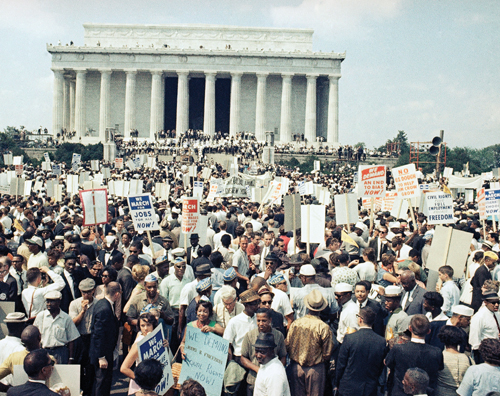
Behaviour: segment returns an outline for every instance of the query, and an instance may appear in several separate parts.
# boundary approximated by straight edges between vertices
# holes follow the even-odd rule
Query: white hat
[[[61,292],[57,291],[51,291],[45,294],[45,299],[48,300],[58,299],[58,300],[62,299],[62,295]]]
[[[361,222],[357,222],[354,227],[357,228],[362,229],[360,230],[365,231],[367,230],[367,226],[365,224]]]
[[[301,275],[308,276],[312,276],[316,275],[316,272],[314,268],[311,264],[306,264],[301,266],[299,274]]]
[[[175,213],[180,214],[181,212],[179,208],[175,207],[173,209],[172,207],[172,212]]]
[[[400,223],[396,221],[397,222],[393,222],[389,223],[389,229],[396,228],[400,228],[401,226],[401,224]]]
[[[401,296],[402,292],[402,291],[401,287],[392,285],[391,286],[387,286],[385,289],[385,297],[397,297]]]
[[[347,283],[339,283],[335,286],[335,290],[333,291],[340,293],[348,292],[352,292],[353,288],[353,286]]]
[[[471,308],[464,305],[457,305],[452,308],[452,313],[455,314],[470,317],[474,315],[474,310]]]
[[[110,245],[115,242],[116,237],[112,235],[109,235],[105,237],[106,241],[107,244]]]

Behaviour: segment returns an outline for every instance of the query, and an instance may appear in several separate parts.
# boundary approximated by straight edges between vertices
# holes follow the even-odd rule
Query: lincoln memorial
[[[47,50],[52,56],[52,68],[54,75],[53,110],[53,130],[54,136],[63,129],[76,132],[76,140],[85,144],[105,141],[106,128],[114,128],[127,138],[132,130],[137,130],[139,138],[154,139],[158,131],[198,129],[210,134],[219,131],[233,135],[241,131],[251,131],[259,141],[265,140],[265,131],[276,131],[275,140],[283,142],[291,141],[294,135],[303,135],[311,143],[320,135],[330,144],[338,144],[338,85],[345,53],[313,51],[313,29],[256,28],[206,25],[140,25],[84,24],[84,46],[70,44],[48,45]]]

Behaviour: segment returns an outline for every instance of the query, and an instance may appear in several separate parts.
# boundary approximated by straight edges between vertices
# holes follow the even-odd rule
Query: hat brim
[[[248,300],[243,302],[243,301],[240,302],[243,304],[247,304],[255,301],[259,301],[260,300],[260,296],[258,295],[256,296],[254,296],[249,299]]]
[[[311,307],[307,300],[304,301],[304,305],[311,311],[318,312],[323,311],[328,305],[328,304],[325,298],[323,296],[323,301],[322,305],[318,308],[315,308]]]

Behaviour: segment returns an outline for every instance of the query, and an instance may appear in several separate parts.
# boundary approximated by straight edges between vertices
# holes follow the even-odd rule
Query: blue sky
[[[75,1],[49,0],[0,0],[0,127],[25,125],[29,130],[42,125],[50,128],[52,123],[52,75],[46,43],[68,42],[72,40],[78,45],[83,43],[83,23],[129,23],[144,24],[199,23],[246,26],[314,28],[314,50],[347,52],[340,81],[340,140],[344,145],[364,141],[368,147],[378,146],[396,135],[398,130],[406,130],[410,141],[426,141],[445,129],[445,141],[452,146],[482,147],[500,142],[500,1],[494,0],[414,0],[267,0],[223,0],[131,1],[127,0]]]

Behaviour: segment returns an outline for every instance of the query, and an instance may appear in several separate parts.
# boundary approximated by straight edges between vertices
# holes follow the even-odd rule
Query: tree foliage
[[[54,155],[55,159],[60,162],[65,162],[68,167],[71,167],[72,157],[73,153],[81,154],[81,158],[82,162],[94,160],[103,160],[103,147],[102,143],[91,145],[85,146],[79,143],[62,143],[56,151]]]

